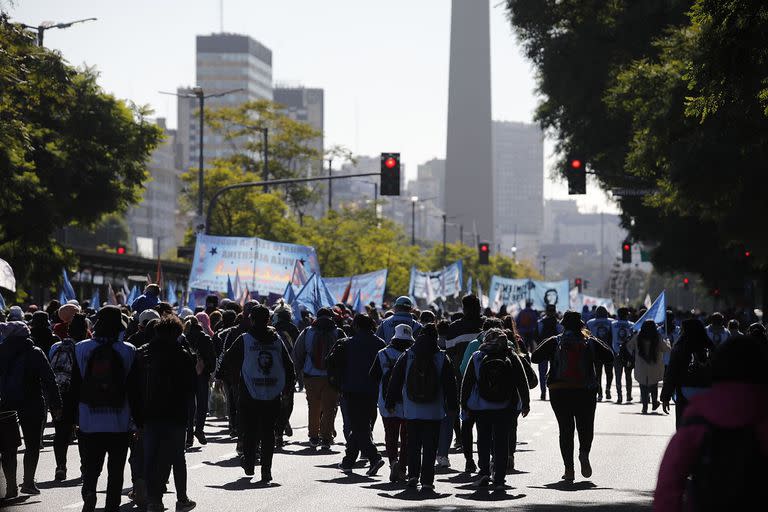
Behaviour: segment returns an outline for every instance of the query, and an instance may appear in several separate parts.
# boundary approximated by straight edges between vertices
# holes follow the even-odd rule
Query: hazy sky
[[[345,145],[358,154],[373,155],[383,151],[400,151],[410,177],[414,175],[417,164],[434,157],[445,157],[450,21],[450,0],[224,0],[223,30],[251,35],[273,51],[273,81],[324,88],[326,142]],[[158,91],[174,91],[178,85],[195,85],[195,36],[220,31],[220,0],[18,0],[10,12],[13,20],[35,25],[48,20],[60,22],[95,16],[99,20],[45,33],[45,46],[60,50],[65,58],[75,65],[95,66],[101,74],[100,85],[117,96],[154,107],[157,116],[168,118],[170,127],[176,126],[176,106],[174,97],[162,95]],[[491,0],[492,104],[494,119],[531,122],[537,101],[532,66],[523,57],[511,29],[500,0]],[[552,146],[548,141],[545,147],[546,174],[545,197],[567,197],[564,185],[548,180]],[[603,193],[591,186],[591,196],[579,201],[583,207],[607,208]]]

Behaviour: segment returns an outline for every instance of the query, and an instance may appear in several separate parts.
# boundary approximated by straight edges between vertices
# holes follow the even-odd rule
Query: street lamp
[[[415,216],[416,204],[419,200],[418,196],[413,196],[411,197],[412,207],[412,245],[416,245],[415,230]]]
[[[517,246],[515,245],[514,244],[511,248],[512,256],[513,256],[513,260],[516,264],[517,260],[516,258],[517,250]]]
[[[49,21],[43,22],[37,26],[33,26],[25,24],[20,25],[25,28],[36,31],[37,35],[37,42],[39,47],[43,47],[44,32],[49,29],[55,28],[62,29],[68,28],[75,24],[84,22],[97,20],[97,18],[93,17],[62,23],[56,23]]]
[[[198,204],[197,213],[200,222],[197,227],[199,232],[202,232],[204,228],[203,219],[204,176],[204,107],[206,99],[220,97],[230,94],[243,91],[245,89],[241,88],[206,95],[202,87],[197,86],[192,89],[192,93],[173,93],[160,91],[161,94],[170,95],[183,98],[197,98],[199,103],[199,145],[198,186]],[[265,170],[266,168],[266,157],[265,159]]]

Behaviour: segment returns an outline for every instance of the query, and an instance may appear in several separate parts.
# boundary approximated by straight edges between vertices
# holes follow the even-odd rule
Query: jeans
[[[276,434],[278,437],[282,437],[285,431],[290,425],[290,418],[292,414],[294,406],[294,391],[292,389],[282,395],[281,400],[280,413],[276,425]]]
[[[177,500],[183,500],[187,498],[187,474],[185,456],[185,425],[163,421],[146,422],[144,430],[145,471],[149,503],[158,504],[162,502],[163,489],[172,466],[176,490]]]
[[[377,396],[360,393],[344,393],[344,400],[349,429],[349,436],[347,440],[346,451],[342,464],[352,467],[360,454],[373,463],[381,458],[376,447],[373,442],[371,423],[371,411],[376,409]]]
[[[204,373],[196,377],[196,386],[195,391],[190,400],[190,411],[188,416],[187,433],[187,437],[191,437],[194,432],[203,432],[208,411],[209,389],[210,391],[209,380],[210,377],[208,373]]]
[[[23,458],[23,483],[33,483],[39,459],[40,450],[42,445],[41,439],[46,417],[45,409],[35,408],[22,408],[17,410],[25,447],[25,452]]]
[[[585,456],[589,455],[594,435],[594,422],[596,407],[596,394],[594,390],[584,389],[556,389],[550,391],[550,402],[559,426],[559,439],[561,454],[566,469],[574,469],[574,430],[578,430],[579,444],[579,454]]]
[[[549,367],[549,363],[550,362],[546,361],[538,364],[539,381],[539,385],[541,392],[541,397],[546,397],[547,389],[547,374]]]
[[[434,479],[436,454],[441,420],[407,420],[407,427],[408,435],[407,444],[408,478],[420,478],[421,485],[433,485]]]
[[[632,395],[632,369],[626,367],[622,364],[618,362],[614,362],[616,389],[618,397],[622,397],[622,372],[624,375],[626,385],[627,395],[627,399],[631,399]]]
[[[510,411],[503,409],[501,410],[485,410],[475,412],[478,435],[478,465],[481,474],[490,476],[490,462],[491,452],[493,452],[494,468],[493,481],[498,484],[504,482],[506,471],[509,448]]]
[[[227,404],[228,418],[228,425],[230,432],[237,432],[239,427],[238,404],[238,400],[239,390],[237,385],[225,384],[224,387]]]
[[[652,404],[655,405],[658,403],[658,383],[648,385],[639,385],[640,389],[641,398],[641,402],[645,411],[649,403],[649,399],[652,400]]]
[[[243,443],[243,461],[246,466],[251,467],[255,466],[256,452],[256,446],[260,444],[260,453],[262,469],[262,474],[271,471],[275,442],[274,432],[280,412],[280,398],[266,401],[252,399],[245,389],[241,394],[239,406],[241,420],[240,433]]]
[[[607,394],[610,394],[610,389],[613,382],[614,372],[613,363],[607,363],[595,362],[595,369],[596,377],[598,385],[598,396],[601,397],[603,396],[602,380],[603,369],[605,369],[606,381],[605,390]]]
[[[395,417],[382,417],[385,433],[385,438],[386,454],[390,462],[394,460],[398,460],[400,467],[405,469],[407,461],[407,442],[408,438],[407,431],[407,420]],[[398,438],[400,444],[398,449]]]
[[[338,402],[338,393],[329,383],[327,377],[317,377],[305,376],[304,380],[306,391],[306,397],[308,404],[308,432],[309,438],[319,438],[324,441],[331,442],[333,438],[335,420]]]
[[[441,421],[440,432],[437,455],[443,457],[448,456],[453,436],[453,430],[456,414],[447,414],[445,418]]]
[[[108,474],[105,511],[112,512],[119,509],[123,484],[123,477],[128,448],[129,433],[125,432],[115,433],[111,432],[89,433],[79,432],[79,443],[81,458],[84,470],[83,475],[82,494],[83,500],[87,503],[96,499],[96,490],[98,480],[103,468],[105,458],[108,454],[107,468]]]

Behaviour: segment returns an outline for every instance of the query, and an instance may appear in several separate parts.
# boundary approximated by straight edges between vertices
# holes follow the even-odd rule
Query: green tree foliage
[[[36,46],[34,37],[9,21],[5,14],[0,14],[0,180],[3,184],[3,192],[0,196],[0,257],[9,261],[21,283],[28,283],[31,276],[38,282],[48,282],[61,272],[61,266],[68,261],[68,256],[52,237],[54,231],[68,225],[90,227],[99,221],[105,213],[120,211],[139,200],[143,181],[147,180],[146,161],[162,136],[159,128],[145,120],[148,110],[129,106],[106,93],[98,86],[94,70],[78,70],[66,63],[58,53]]]

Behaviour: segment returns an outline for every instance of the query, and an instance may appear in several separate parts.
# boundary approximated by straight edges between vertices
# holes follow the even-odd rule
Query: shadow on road
[[[426,491],[409,488],[396,494],[382,493],[378,493],[378,496],[391,499],[406,501],[421,501],[439,499],[443,499],[452,495],[444,493],[438,493],[433,490],[432,491],[426,490]]]
[[[571,482],[559,481],[558,482],[547,484],[543,486],[529,486],[529,488],[538,489],[545,489],[569,492],[592,490],[610,490],[613,488],[605,487],[599,487],[594,483],[590,481]]]
[[[346,484],[359,484],[373,482],[378,481],[368,476],[354,473],[347,473],[337,478],[326,480],[317,480],[321,483]]]
[[[266,483],[258,481],[254,482],[251,477],[242,477],[234,482],[230,482],[222,485],[207,485],[206,487],[214,489],[220,489],[230,491],[239,491],[257,489],[264,489],[280,487],[280,483],[272,482]]]
[[[42,490],[49,489],[77,487],[82,485],[82,477],[77,478],[63,481],[64,482],[59,482],[55,480],[44,482],[37,482],[37,487]]]
[[[467,500],[485,502],[494,502],[520,499],[526,497],[526,494],[517,494],[519,495],[509,494],[505,491],[496,491],[490,492],[487,490],[479,490],[479,489],[474,492],[467,494],[456,494],[456,498]]]

